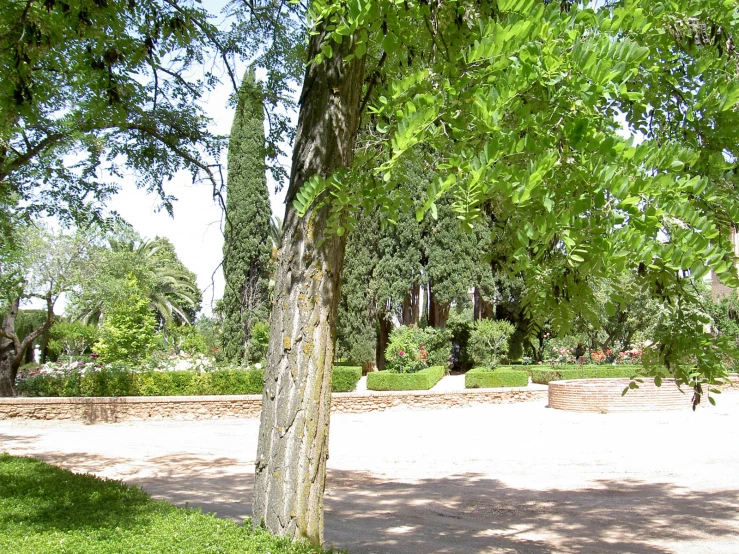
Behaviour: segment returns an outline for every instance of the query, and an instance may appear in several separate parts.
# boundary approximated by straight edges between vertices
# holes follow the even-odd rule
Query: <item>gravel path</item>
[[[547,409],[544,402],[431,410],[396,409],[380,413],[333,415],[326,499],[326,540],[354,554],[383,553],[411,554],[442,553],[739,553],[739,391],[730,391],[718,397],[718,407],[692,411],[627,414],[580,414]],[[258,425],[256,419],[210,422],[143,422],[93,425],[31,421],[0,421],[0,451],[35,456],[75,471],[88,472],[140,485],[156,496],[183,505],[188,503],[236,520],[248,516]]]

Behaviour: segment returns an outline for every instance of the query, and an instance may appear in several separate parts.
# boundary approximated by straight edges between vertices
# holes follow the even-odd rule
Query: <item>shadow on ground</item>
[[[333,471],[327,486],[327,541],[348,548],[351,553],[412,552],[444,553],[461,552],[566,553],[640,553],[697,552],[696,543],[718,539],[726,548],[719,546],[709,552],[739,552],[739,491],[699,492],[678,488],[671,484],[658,484],[629,481],[598,481],[595,487],[576,490],[534,490],[510,488],[499,481],[472,474],[407,483],[385,481],[374,476],[347,471]]]
[[[535,490],[511,488],[502,482],[483,475],[467,474],[411,482],[391,481],[367,472],[329,470],[326,497],[326,543],[347,549],[352,554],[387,553],[561,553],[565,554],[707,552],[739,553],[739,490],[701,492],[669,483],[605,480],[590,482],[591,487],[572,490]],[[240,522],[251,513],[252,464],[232,458],[201,458],[184,453],[141,460],[104,457],[80,453],[62,455],[45,453],[39,458],[74,471],[116,476],[174,504],[194,506]]]

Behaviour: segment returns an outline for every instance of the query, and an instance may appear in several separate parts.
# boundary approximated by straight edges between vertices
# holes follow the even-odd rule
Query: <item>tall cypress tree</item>
[[[265,173],[265,139],[263,123],[263,93],[255,78],[253,70],[248,69],[244,77],[239,92],[238,102],[229,142],[225,237],[223,253],[223,269],[226,282],[223,301],[224,315],[222,342],[225,358],[238,363],[249,355],[250,331],[254,322],[267,320],[269,313],[268,286],[268,273],[271,250],[269,238],[271,211]]]

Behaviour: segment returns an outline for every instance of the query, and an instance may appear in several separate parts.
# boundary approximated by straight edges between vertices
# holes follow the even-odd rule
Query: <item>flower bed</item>
[[[469,370],[465,375],[465,388],[488,388],[511,387],[524,387],[528,386],[528,380],[529,376],[527,371],[504,368],[498,368],[496,369],[483,367],[480,367]]]
[[[265,373],[260,367],[252,369],[235,368],[199,369],[135,369],[119,364],[106,365],[87,363],[49,364],[20,377],[16,384],[19,395],[31,397],[76,397],[165,396],[234,395],[262,394]],[[332,392],[345,392],[354,390],[361,376],[361,367],[334,367]]]
[[[433,366],[414,373],[395,373],[387,371],[382,371],[369,373],[367,377],[367,390],[386,391],[423,390],[429,390],[443,377],[446,372],[446,368],[442,366]]]

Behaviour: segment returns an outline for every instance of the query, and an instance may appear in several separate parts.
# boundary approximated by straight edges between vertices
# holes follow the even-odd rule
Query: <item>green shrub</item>
[[[405,373],[401,374],[388,371],[384,371],[369,373],[367,377],[367,386],[368,390],[389,391],[414,390],[429,390],[443,377],[446,372],[446,367],[442,366],[433,366],[414,373]]]
[[[205,373],[190,371],[174,371],[158,372],[154,371],[134,372],[127,368],[115,366],[84,374],[73,371],[66,375],[34,375],[17,383],[18,392],[24,396],[43,397],[62,397],[159,396],[262,394],[265,373],[261,370],[223,369]]]
[[[266,358],[269,340],[269,322],[257,321],[252,326],[250,330],[251,337],[246,351],[244,357],[247,362],[256,363]]]
[[[228,369],[202,374],[205,377],[210,376],[210,388],[200,394],[223,395],[233,395],[262,394],[264,386],[264,370],[248,370]]]
[[[636,376],[644,376],[646,373],[642,366],[630,365],[613,366],[593,365],[586,365],[582,366],[573,366],[549,367],[531,368],[530,373],[533,382],[540,384],[547,384],[552,381],[586,378],[630,378]]]
[[[520,370],[515,370],[499,368],[494,369],[482,367],[478,367],[468,371],[465,375],[465,388],[487,388],[510,387],[524,387],[528,385],[528,372]]]
[[[391,332],[386,350],[386,370],[395,373],[414,373],[430,366],[439,365],[447,366],[451,352],[451,331],[447,329],[421,328],[414,326],[401,326]]]
[[[88,397],[115,396],[135,396],[139,395],[134,380],[134,373],[122,366],[116,365],[102,371],[92,372],[80,375],[79,379],[80,383],[80,392],[79,396]]]
[[[264,371],[255,369],[249,370],[230,368],[201,373],[196,371],[153,371],[135,372],[123,366],[116,365],[93,372],[83,373],[72,371],[65,375],[55,375],[39,374],[18,381],[17,388],[21,395],[31,397],[100,397],[123,396],[185,396],[208,395],[240,395],[261,394],[264,386]],[[361,367],[334,367],[332,392],[346,392],[354,390],[362,374]]]
[[[332,388],[332,392],[350,392],[354,390],[362,375],[362,367],[340,366],[335,366],[333,367]]]
[[[475,323],[469,339],[469,346],[473,360],[477,364],[488,366],[496,366],[500,358],[505,357],[508,351],[508,341],[515,329],[513,325],[507,321],[503,320],[497,320],[483,319]]]
[[[96,326],[92,325],[86,325],[79,322],[56,322],[49,332],[48,350],[56,356],[64,355],[70,358],[78,357],[89,350],[98,338],[98,330]]]

